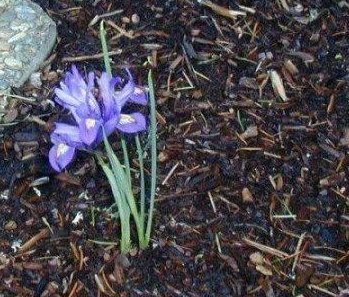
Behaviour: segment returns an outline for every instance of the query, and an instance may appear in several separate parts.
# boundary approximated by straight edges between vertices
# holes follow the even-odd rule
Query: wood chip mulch
[[[58,24],[59,41],[41,70],[42,87],[28,83],[24,88],[13,90],[16,95],[0,129],[0,214],[0,296],[69,296],[186,296],[190,297],[237,296],[305,296],[349,296],[349,185],[348,181],[349,115],[349,2],[325,0],[231,1],[188,0],[100,1],[36,0]],[[107,182],[91,155],[80,153],[69,171],[57,175],[48,165],[49,132],[57,120],[68,114],[52,104],[53,90],[71,64],[75,63],[80,69],[102,71],[103,65],[98,27],[101,19],[105,20],[115,72],[120,73],[122,68],[129,67],[139,82],[145,84],[148,68],[153,68],[158,106],[159,166],[157,203],[151,247],[144,251],[133,250],[128,256],[120,255],[118,247],[119,225],[108,209],[112,205],[111,192]],[[113,140],[115,150],[120,147],[116,136]],[[137,169],[136,158],[131,165]]]

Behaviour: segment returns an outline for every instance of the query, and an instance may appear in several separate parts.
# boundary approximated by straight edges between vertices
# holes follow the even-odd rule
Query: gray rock
[[[55,24],[41,8],[40,6],[28,0],[0,0],[0,95],[0,119],[2,110],[6,104],[2,95],[8,93],[11,87],[21,87],[28,79],[33,72],[37,71],[41,64],[47,57],[55,44],[57,33]]]

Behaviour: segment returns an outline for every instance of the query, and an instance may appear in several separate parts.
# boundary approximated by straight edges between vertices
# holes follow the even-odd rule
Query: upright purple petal
[[[85,97],[88,89],[88,86],[82,75],[79,72],[76,66],[72,64],[71,71],[72,72],[67,72],[66,76],[65,77],[65,81],[64,81],[72,95],[77,98],[81,97]]]
[[[86,98],[86,101],[82,104],[81,104],[76,108],[75,112],[79,118],[76,119],[78,123],[79,121],[79,119],[82,118],[93,117],[99,119],[101,116],[101,112],[100,107],[97,101],[94,97],[89,97],[91,98]]]
[[[93,90],[93,89],[95,85],[95,74],[93,72],[89,72],[87,79],[87,90],[91,90],[89,91]]]
[[[54,91],[57,97],[55,98],[56,102],[62,106],[68,109],[75,107],[81,104],[82,103],[80,99],[81,98],[77,98],[71,95],[70,92],[67,92],[62,89],[58,88],[56,88],[55,91]]]
[[[133,80],[129,80],[122,89],[113,93],[113,97],[118,110],[120,112],[126,103],[134,93],[135,86]]]
[[[136,112],[137,113],[127,114],[121,114],[120,117],[119,121],[117,125],[117,129],[125,133],[136,133],[142,131],[146,129],[146,120],[143,114]]]
[[[90,72],[88,75],[87,82],[85,80],[79,72],[75,65],[73,65],[70,72],[66,73],[64,82],[60,82],[60,87],[55,89],[56,98],[56,102],[66,108],[73,112],[74,112],[77,107],[85,103],[88,98],[94,98],[93,92],[95,77],[94,73]]]
[[[99,94],[102,100],[103,104],[103,117],[105,121],[108,121],[113,115],[116,110],[116,105],[113,98],[113,94],[115,85],[117,83],[108,73],[104,72],[103,72],[101,76],[97,81],[99,86]]]
[[[73,160],[75,153],[75,148],[71,147],[64,143],[58,143],[60,144],[56,144],[50,149],[49,154],[49,161],[51,165],[56,171],[61,172],[65,167],[69,165],[69,163]]]

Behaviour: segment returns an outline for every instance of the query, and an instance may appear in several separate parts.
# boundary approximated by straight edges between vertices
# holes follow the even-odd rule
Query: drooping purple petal
[[[96,140],[98,134],[101,127],[101,121],[98,120],[94,118],[83,118],[79,124],[80,137],[83,142],[87,145],[89,146],[93,144]]]
[[[136,133],[142,131],[146,129],[146,120],[143,114],[136,112],[137,113],[127,114],[121,114],[120,117],[119,121],[116,127],[119,130],[125,133]]]
[[[69,163],[73,160],[75,153],[75,148],[71,147],[64,143],[58,143],[60,144],[56,144],[50,149],[49,154],[49,161],[51,165],[56,171],[61,172],[65,167],[69,165]]]
[[[137,86],[135,86],[134,89],[133,93],[130,95],[129,100],[134,103],[142,105],[147,105],[148,101],[147,94],[143,87]]]
[[[99,132],[101,125],[103,125],[103,120],[101,117],[101,113],[100,108],[97,101],[93,98],[88,98],[86,104],[82,105],[76,109],[76,115],[75,117],[78,123],[79,127],[79,131],[81,140],[88,146],[92,145],[95,141]]]

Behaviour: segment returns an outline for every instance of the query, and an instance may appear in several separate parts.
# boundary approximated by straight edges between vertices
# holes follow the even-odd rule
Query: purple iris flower
[[[94,149],[103,139],[103,129],[108,136],[116,130],[126,133],[136,133],[146,129],[146,120],[143,114],[137,112],[129,114],[122,113],[123,108],[127,102],[138,103],[136,104],[147,105],[147,95],[145,89],[135,84],[130,72],[127,69],[128,75],[128,80],[125,84],[120,77],[114,77],[104,72],[101,75],[97,80],[98,83],[96,87],[94,72],[89,72],[86,81],[73,64],[70,72],[67,72],[65,79],[60,83],[60,87],[55,89],[56,98],[56,102],[71,112],[76,122],[76,126],[60,123],[56,123],[56,127],[51,136],[51,140],[54,145],[49,152],[49,159],[52,166],[56,171],[62,171],[73,159],[77,149]]]

